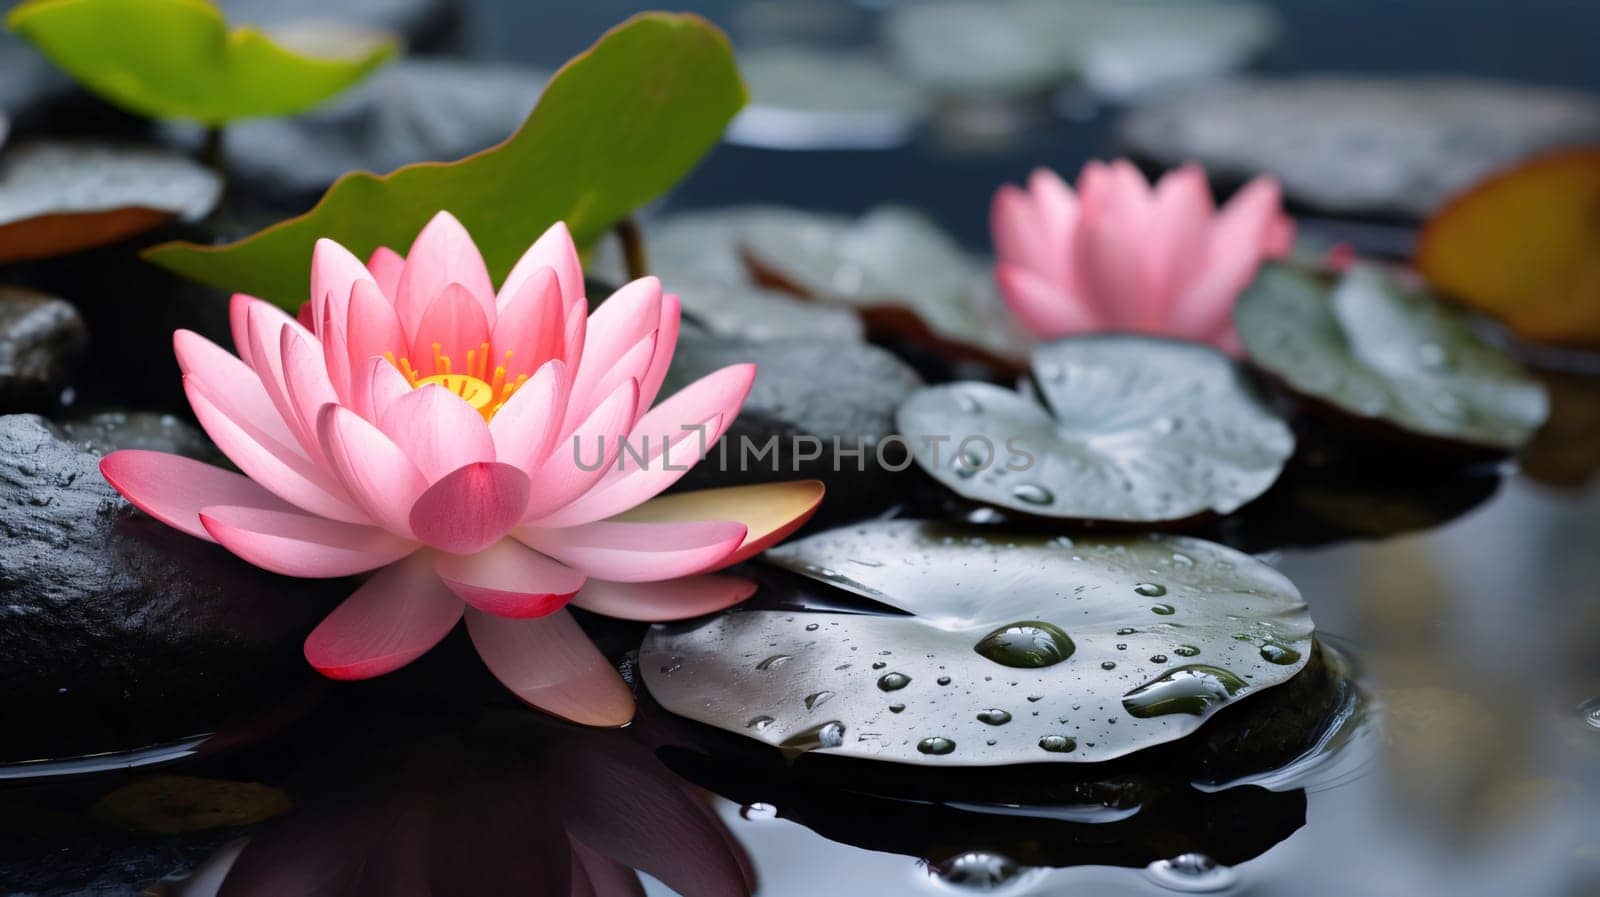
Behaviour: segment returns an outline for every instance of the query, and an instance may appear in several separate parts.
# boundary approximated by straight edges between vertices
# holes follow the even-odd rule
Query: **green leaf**
[[[724,126],[745,102],[746,93],[726,37],[705,19],[689,14],[644,13],[614,28],[583,54],[568,62],[550,81],[539,102],[521,128],[505,142],[454,163],[419,163],[382,176],[357,171],[339,179],[313,210],[240,241],[215,248],[174,242],[149,249],[147,259],[185,276],[293,306],[305,298],[312,249],[316,238],[331,237],[362,258],[381,245],[404,250],[431,216],[442,209],[454,213],[472,233],[495,279],[502,278],[529,244],[552,223],[564,219],[579,245],[589,244],[634,209],[660,195],[687,172],[715,144]]]
[[[241,26],[228,31],[220,10],[205,0],[29,0],[10,11],[5,22],[86,87],[119,106],[149,117],[193,119],[213,126],[248,117],[290,115],[308,109],[350,86],[393,57],[397,49],[393,41],[360,41],[359,53],[346,58],[312,57],[278,44],[260,30]]]

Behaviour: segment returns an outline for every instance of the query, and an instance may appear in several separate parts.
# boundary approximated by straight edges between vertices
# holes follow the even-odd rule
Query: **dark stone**
[[[28,290],[0,286],[0,410],[9,411],[51,408],[57,403],[88,343],[88,335],[84,322],[72,305],[62,300]]]
[[[1246,79],[1180,93],[1130,113],[1118,125],[1118,140],[1137,157],[1162,168],[1197,161],[1221,182],[1239,183],[1262,172],[1278,176],[1291,203],[1324,212],[1378,218],[1425,218],[1445,199],[1493,171],[1541,150],[1600,140],[1600,102],[1576,92],[1457,78],[1367,78],[1303,77],[1291,79]]]
[[[13,761],[125,750],[205,733],[228,731],[300,700],[314,677],[300,654],[304,636],[351,586],[348,582],[293,580],[260,571],[215,545],[178,532],[137,511],[105,483],[98,470],[99,454],[59,438],[45,421],[32,415],[0,416],[0,761]]]
[[[892,354],[875,346],[846,340],[804,339],[745,341],[684,335],[679,342],[662,395],[667,396],[713,370],[740,362],[755,362],[759,368],[754,386],[737,420],[718,444],[680,482],[680,488],[692,489],[811,478],[822,480],[829,490],[817,520],[834,522],[862,517],[894,503],[912,478],[896,468],[910,459],[897,441],[884,444],[880,460],[877,446],[896,433],[893,414],[900,403],[923,383],[916,373]],[[863,457],[836,454],[835,446],[847,453],[864,448]],[[756,458],[775,439],[776,452]],[[818,458],[805,457],[820,450]]]

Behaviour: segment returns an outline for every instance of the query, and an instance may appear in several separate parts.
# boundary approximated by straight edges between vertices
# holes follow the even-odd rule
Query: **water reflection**
[[[182,897],[230,897],[443,895],[565,895],[602,897],[642,893],[637,869],[683,894],[731,897],[750,894],[755,884],[746,856],[705,800],[664,769],[647,750],[622,732],[588,731],[545,722],[523,711],[490,714],[463,730],[446,721],[408,715],[367,721],[364,733],[340,743],[337,753],[292,777],[285,788],[306,797],[306,804],[221,850],[196,875],[167,891]]]

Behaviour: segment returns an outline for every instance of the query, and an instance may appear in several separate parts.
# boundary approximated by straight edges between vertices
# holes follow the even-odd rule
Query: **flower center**
[[[489,370],[489,344],[485,342],[476,349],[467,351],[465,370],[457,372],[450,356],[443,354],[441,344],[436,342],[432,344],[434,374],[423,376],[406,356],[396,357],[393,352],[387,352],[384,357],[404,374],[414,389],[435,383],[459,396],[488,420],[498,411],[516,390],[528,380],[527,373],[508,380],[507,372],[514,353],[508,350],[493,371]]]

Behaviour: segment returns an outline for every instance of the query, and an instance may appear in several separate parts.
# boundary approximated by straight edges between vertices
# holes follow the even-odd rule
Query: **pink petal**
[[[344,402],[371,419],[374,415],[371,402],[373,360],[394,352],[397,359],[407,344],[392,304],[380,291],[380,287],[359,282],[351,295],[348,318],[345,329],[346,343],[343,348],[352,373],[349,391],[343,395]],[[338,347],[330,347],[328,351],[337,351]]]
[[[404,450],[431,483],[468,464],[492,461],[495,457],[494,443],[482,415],[458,396],[436,384],[429,384],[410,391],[391,402],[379,414],[379,427]]]
[[[413,387],[409,380],[385,358],[373,358],[367,365],[366,379],[368,387],[367,405],[360,411],[371,422],[377,423],[389,412],[394,404],[412,393]]]
[[[410,361],[422,376],[450,373],[463,373],[473,375],[477,364],[487,360],[477,357],[484,354],[489,337],[488,321],[479,302],[460,284],[452,283],[439,292],[423,314],[411,341]],[[435,360],[438,354],[449,360],[448,370]]]
[[[580,362],[574,372],[573,398],[577,402],[595,402],[608,392],[596,388],[610,374],[621,359],[657,330],[660,324],[662,301],[660,281],[653,277],[644,277],[625,285],[614,293],[589,317]],[[586,416],[593,407],[592,403],[569,409],[569,424]],[[640,367],[641,372],[648,368],[649,354]]]
[[[1151,323],[1154,332],[1165,332],[1169,329],[1163,326],[1171,312],[1171,306],[1204,267],[1207,260],[1213,204],[1205,174],[1197,165],[1189,164],[1168,172],[1162,177],[1155,190],[1153,210],[1143,249],[1153,289],[1167,305]]]
[[[432,218],[419,234],[406,257],[405,266],[396,288],[396,308],[404,329],[415,340],[424,315],[435,299],[451,284],[460,284],[479,304],[486,321],[492,322],[495,316],[494,291],[484,261],[467,231],[453,215],[442,210]]]
[[[343,308],[344,317],[334,318],[334,303],[329,303],[322,329],[322,362],[329,381],[337,395],[342,397],[351,394],[351,364],[348,352],[347,320],[350,297],[346,298]]]
[[[565,364],[558,360],[552,360],[537,370],[531,378],[508,399],[489,422],[489,431],[494,442],[497,459],[531,474],[547,459],[558,437],[569,386]]]
[[[661,622],[686,619],[722,610],[746,599],[756,591],[757,584],[750,580],[722,574],[704,574],[657,582],[625,583],[594,579],[588,580],[572,600],[573,604],[585,610],[612,617],[647,622]]]
[[[1031,196],[1015,185],[1005,184],[998,189],[991,203],[990,228],[998,263],[1018,266],[1047,278],[1061,265],[1059,259],[1067,255],[1067,245],[1052,243],[1052,233],[1046,228]]]
[[[353,575],[390,564],[415,550],[415,543],[397,537],[375,527],[354,525],[296,512],[239,506],[220,505],[203,507],[199,514],[203,526],[218,543],[252,564],[277,573],[304,578],[323,578]]]
[[[508,619],[470,608],[466,612],[468,630],[481,658],[495,676],[523,702],[579,724],[602,726],[622,726],[631,720],[635,706],[630,690],[565,609],[537,619]]]
[[[544,269],[549,269],[555,277],[567,312],[581,310],[586,314],[583,272],[578,253],[565,223],[558,221],[547,229],[523,255],[513,267],[503,283],[496,304],[503,309],[523,288],[524,283]]]
[[[1223,329],[1237,297],[1254,278],[1263,259],[1263,249],[1280,237],[1283,228],[1280,191],[1276,180],[1264,177],[1255,179],[1233,196],[1217,215],[1212,225],[1206,267],[1179,298],[1173,309],[1172,326],[1179,331],[1200,334]]]
[[[386,674],[402,667],[421,656],[443,639],[462,617],[463,603],[440,582],[419,555],[381,570],[345,600],[317,626],[305,641],[304,652],[309,663],[323,675],[338,680],[360,680]]]
[[[411,508],[409,518],[410,528],[424,543],[444,551],[466,554],[482,551],[502,538],[519,521],[527,504],[530,486],[527,474],[511,465],[495,462],[475,462],[462,467],[442,477],[425,490]]]
[[[308,433],[316,434],[318,415],[324,405],[338,402],[338,396],[329,378],[323,355],[310,341],[291,330],[285,329],[281,331],[280,345],[286,394],[298,425]],[[313,461],[320,462],[324,460],[320,437],[316,439],[314,452],[309,454]]]
[[[748,529],[741,522],[705,521],[678,523],[642,523],[604,521],[554,530],[530,526],[519,528],[513,533],[518,540],[593,577],[621,582],[657,581],[700,573],[717,567],[741,547]]]
[[[1047,340],[1078,333],[1091,332],[1099,329],[1099,321],[1094,311],[1077,297],[1030,270],[1002,263],[997,265],[995,271],[996,281],[1002,296],[1018,319],[1034,336]]]
[[[638,394],[637,385],[630,381],[616,388],[569,436],[553,445],[547,458],[532,478],[537,487],[523,516],[524,521],[536,519],[554,512],[587,492],[607,474],[620,451],[623,437],[633,425]]]
[[[288,393],[283,356],[283,334],[287,332],[303,336],[309,340],[315,340],[314,335],[276,308],[266,303],[258,303],[250,307],[248,315],[248,329],[255,372],[272,403],[307,458],[317,459],[320,449],[314,431],[302,422]]]
[[[248,322],[249,310],[252,304],[263,300],[241,293],[237,293],[230,296],[229,309],[230,330],[238,357],[248,366],[254,367],[251,359]]]
[[[275,442],[291,448],[294,453],[302,454],[297,439],[266,391],[259,376],[238,358],[228,353],[219,346],[191,331],[178,329],[173,336],[174,349],[180,369],[186,377],[196,380],[210,396],[218,397],[225,412],[230,416],[269,436]]]
[[[429,484],[402,450],[375,426],[352,411],[336,404],[328,404],[321,410],[317,428],[326,456],[339,480],[355,502],[371,520],[397,536],[415,538],[409,524],[410,510]]]
[[[325,238],[316,240],[312,254],[310,291],[311,315],[317,337],[325,339],[324,322],[328,320],[343,323],[347,317],[347,307],[354,285],[359,281],[375,283],[367,267],[338,242]]]
[[[1080,181],[1081,206],[1072,252],[1072,264],[1085,304],[1095,309],[1102,325],[1125,330],[1143,326],[1166,304],[1157,293],[1140,249],[1150,220],[1151,197],[1143,178],[1127,163],[1121,160],[1109,166],[1087,167]]]
[[[619,468],[609,471],[593,489],[560,510],[534,522],[538,525],[554,527],[572,526],[599,520],[627,510],[659,494],[681,478],[707,452],[738,413],[752,385],[757,370],[753,364],[740,364],[724,367],[695,381],[644,415],[627,435],[627,449],[621,452]]]
[[[552,359],[566,359],[566,336],[565,305],[554,271],[541,269],[522,282],[522,286],[501,305],[491,339],[492,348],[490,357],[494,364],[506,366],[508,380],[530,373]]]
[[[653,405],[664,382],[673,357],[680,330],[681,316],[681,299],[676,295],[668,294],[663,297],[660,324],[657,331],[652,358],[640,381],[639,410],[641,414]]]
[[[1034,204],[1040,226],[1045,230],[1051,252],[1045,259],[1047,266],[1041,269],[1041,273],[1063,284],[1072,284],[1074,275],[1070,266],[1073,237],[1079,217],[1079,200],[1070,187],[1053,171],[1042,167],[1034,170],[1029,176],[1027,190]]]
[[[220,504],[236,505],[291,512],[295,508],[278,498],[247,477],[181,456],[142,450],[120,450],[101,459],[100,469],[107,482],[140,510],[166,524],[193,536],[213,541],[199,521],[200,508]]]
[[[746,537],[738,550],[723,561],[724,566],[746,560],[786,538],[809,520],[819,507],[825,492],[823,484],[814,479],[681,492],[656,498],[611,519],[620,522],[639,522],[663,524],[696,521],[737,521],[747,527]]]
[[[447,586],[465,602],[487,613],[509,618],[530,618],[548,615],[563,607],[585,582],[585,576],[577,571],[528,548],[512,539],[505,539],[474,555],[439,554],[434,557],[434,569]]]
[[[190,375],[184,379],[185,390],[196,417],[207,434],[229,460],[250,478],[282,499],[310,513],[354,524],[364,524],[370,521],[348,498],[330,474],[316,467],[297,450],[231,413],[228,406],[218,401],[198,379]]]
[[[392,304],[398,294],[398,286],[404,267],[405,259],[389,247],[380,245],[369,258],[366,266],[382,293]]]
[[[657,332],[650,332],[620,356],[612,360],[600,375],[588,377],[587,384],[579,384],[575,376],[564,419],[564,432],[571,429],[591,413],[600,399],[609,395],[626,382],[638,384],[648,371],[656,350]],[[643,403],[636,405],[636,413],[643,410]],[[597,369],[589,367],[591,374]]]

